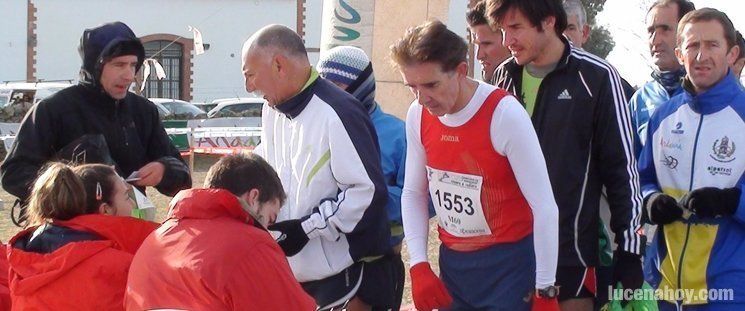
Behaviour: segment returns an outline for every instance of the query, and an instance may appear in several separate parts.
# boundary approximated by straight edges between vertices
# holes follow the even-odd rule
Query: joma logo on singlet
[[[459,138],[458,136],[450,135],[444,135],[444,133],[441,137],[441,141],[452,142],[459,142]]]

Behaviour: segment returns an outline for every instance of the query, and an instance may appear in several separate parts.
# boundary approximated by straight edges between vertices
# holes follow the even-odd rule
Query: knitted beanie
[[[377,105],[375,102],[375,80],[371,63],[365,52],[360,48],[349,46],[338,46],[327,51],[321,57],[316,68],[321,77],[335,83],[342,83],[347,85],[346,91],[358,99],[368,113],[372,113],[376,109]]]
[[[350,46],[338,46],[326,51],[318,62],[317,70],[322,77],[330,81],[350,85],[355,81],[370,63],[369,58],[362,49]]]

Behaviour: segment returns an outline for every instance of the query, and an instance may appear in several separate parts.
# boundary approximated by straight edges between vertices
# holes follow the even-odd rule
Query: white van
[[[45,98],[50,96],[58,91],[73,85],[71,81],[67,82],[4,82],[0,83],[0,122],[20,122],[28,110],[35,104]]]

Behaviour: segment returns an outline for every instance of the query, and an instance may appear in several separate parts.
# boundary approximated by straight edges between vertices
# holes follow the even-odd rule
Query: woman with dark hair
[[[73,168],[73,172],[79,177],[83,183],[85,189],[87,190],[85,203],[87,213],[97,213],[115,216],[134,216],[133,213],[135,203],[133,199],[131,187],[118,175],[112,166],[100,164],[87,164]]]
[[[130,217],[112,217],[127,216],[135,205],[129,198],[129,189],[121,178],[108,166],[98,164],[86,165],[75,168],[59,163],[52,163],[38,178],[33,186],[28,206],[29,226],[10,240],[8,249],[9,273],[9,284],[13,310],[35,309],[118,310],[123,308],[123,299],[129,267],[133,256],[146,236],[156,228],[158,224]]]

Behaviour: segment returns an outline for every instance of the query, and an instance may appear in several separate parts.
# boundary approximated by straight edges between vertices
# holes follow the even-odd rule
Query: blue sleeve
[[[404,183],[405,173],[406,151],[406,138],[405,135],[401,137],[401,146],[397,146],[397,150],[400,150],[400,156],[398,159],[397,172],[395,176],[395,185],[388,185],[389,195],[389,202],[388,206],[389,214],[389,219],[396,224],[402,224],[401,211],[400,213],[401,203],[401,195]],[[436,213],[432,202],[430,198],[428,203],[429,217],[434,217]],[[386,168],[384,166],[384,172],[387,172]]]
[[[733,218],[741,224],[745,224],[745,195],[742,194],[743,190],[745,190],[745,174],[743,174],[737,183],[736,187],[740,189],[741,193],[739,203],[734,215],[733,214]],[[741,106],[736,107],[732,106],[738,114],[745,123],[745,109],[742,109]],[[738,98],[738,102],[739,101],[745,100],[742,95]]]
[[[639,157],[642,150],[641,138],[640,136],[638,118],[638,106],[641,89],[635,92],[629,101],[629,107],[631,118],[631,123],[633,132],[634,146],[634,152],[637,157]]]
[[[654,165],[653,146],[655,144],[647,143],[640,151],[638,163],[638,169],[640,176],[640,184],[643,198],[645,198],[651,194],[657,192],[661,192],[657,180],[656,170]],[[648,142],[652,141],[653,134],[656,132],[660,124],[659,116],[654,116],[649,121],[646,141]]]
[[[386,206],[387,217],[391,227],[391,235],[390,246],[398,245],[403,239],[403,225],[401,211],[401,199],[404,182],[405,166],[404,168],[406,144],[405,133],[405,125],[401,120],[377,110],[370,116],[377,133],[381,154],[381,165],[388,193],[388,200]]]
[[[397,148],[397,153],[393,155],[392,161],[383,161],[384,165],[383,168],[386,179],[394,182],[387,186],[389,199],[388,198],[387,209],[388,217],[391,224],[391,246],[397,245],[402,241],[404,236],[401,209],[401,198],[404,181],[405,165],[405,139],[404,142],[403,149]],[[385,163],[392,164],[396,166],[392,168],[387,167]]]

